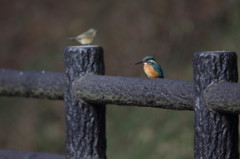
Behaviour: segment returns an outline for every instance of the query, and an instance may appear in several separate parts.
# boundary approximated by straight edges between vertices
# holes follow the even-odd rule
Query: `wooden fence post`
[[[194,138],[195,149],[194,153],[195,159],[239,159],[238,148],[238,115],[218,113],[207,109],[205,104],[204,93],[205,90],[210,84],[218,82],[223,80],[231,82],[237,82],[238,78],[237,65],[237,57],[234,52],[219,51],[211,52],[203,52],[195,53],[193,58],[194,76],[195,102],[194,101],[195,124],[195,140]]]
[[[67,159],[106,159],[106,152],[105,119],[105,105],[100,105],[92,104],[77,100],[73,95],[72,90],[72,84],[75,79],[84,75],[87,73],[104,74],[103,48],[97,46],[93,46],[72,46],[65,48],[64,55],[65,71],[65,75],[67,87],[65,93],[65,103],[66,125],[66,147]]]

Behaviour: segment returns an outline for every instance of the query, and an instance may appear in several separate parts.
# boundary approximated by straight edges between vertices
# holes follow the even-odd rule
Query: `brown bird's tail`
[[[70,38],[66,38],[69,40],[76,40],[76,37],[68,37]]]

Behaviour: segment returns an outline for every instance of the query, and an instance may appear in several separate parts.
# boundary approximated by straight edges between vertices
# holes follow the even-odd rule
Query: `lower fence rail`
[[[13,150],[8,150],[0,149],[0,159],[65,159],[66,157],[67,156],[52,153],[40,152],[27,151]]]

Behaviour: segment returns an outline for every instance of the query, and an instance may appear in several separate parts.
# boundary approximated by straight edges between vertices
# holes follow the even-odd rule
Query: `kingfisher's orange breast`
[[[143,67],[144,71],[148,77],[149,78],[155,78],[159,77],[159,76],[158,72],[155,71],[152,65],[147,65],[149,64],[144,63],[144,69]]]

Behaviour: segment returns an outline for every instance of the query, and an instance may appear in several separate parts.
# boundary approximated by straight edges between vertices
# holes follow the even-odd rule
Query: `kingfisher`
[[[93,28],[90,28],[90,29],[79,35],[75,37],[71,37],[67,39],[71,40],[75,40],[80,43],[84,45],[88,45],[93,41],[95,36],[96,36],[97,30]]]
[[[149,79],[156,78],[164,78],[164,76],[163,71],[161,67],[156,61],[153,56],[147,56],[143,58],[144,59],[134,64],[136,65],[142,63],[144,64],[143,69],[145,73]]]

